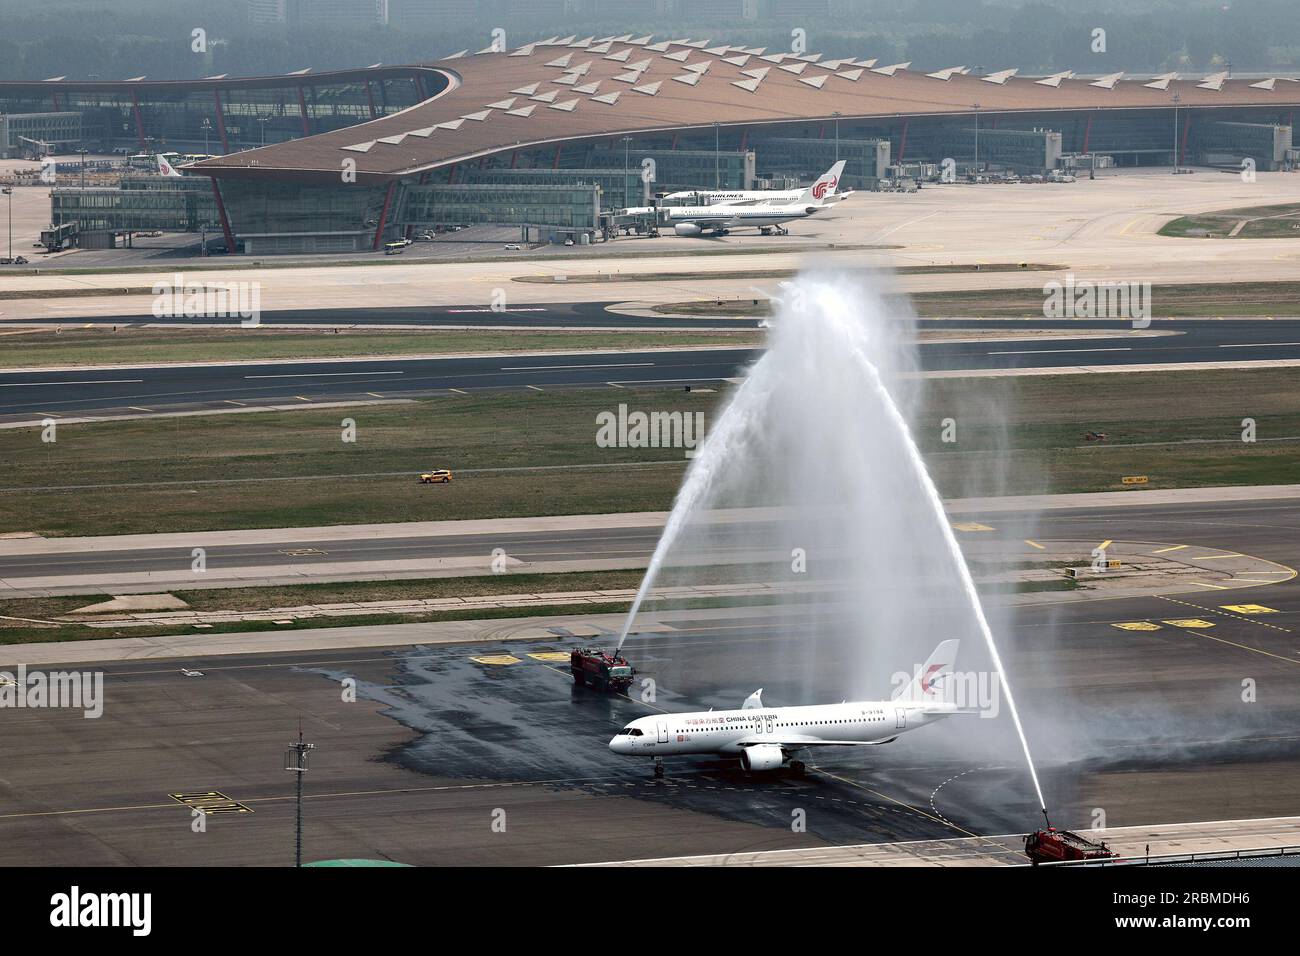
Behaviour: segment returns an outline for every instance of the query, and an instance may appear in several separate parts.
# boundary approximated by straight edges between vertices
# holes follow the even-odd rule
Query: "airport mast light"
[[[716,120],[713,124],[715,131],[715,190],[720,189],[720,125]]]
[[[1181,100],[1180,94],[1175,91],[1172,96],[1173,110],[1173,131],[1172,150],[1173,172],[1175,174],[1179,173],[1178,130],[1178,107]]]
[[[3,194],[8,197],[7,203],[8,207],[7,221],[8,223],[8,257],[11,263],[13,259],[12,205],[13,187],[3,187]]]
[[[302,867],[302,838],[303,822],[302,811],[303,789],[303,778],[308,768],[309,752],[315,748],[314,744],[304,742],[301,727],[300,727],[297,741],[290,744],[285,753],[285,771],[296,773],[296,821],[295,868]]]

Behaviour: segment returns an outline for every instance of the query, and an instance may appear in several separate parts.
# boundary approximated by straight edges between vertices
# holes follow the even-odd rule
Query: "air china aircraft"
[[[960,641],[950,639],[942,642],[912,679],[888,701],[844,702],[840,704],[771,708],[761,702],[761,688],[749,697],[740,710],[654,715],[632,721],[612,738],[608,747],[617,754],[653,757],[655,777],[663,776],[662,757],[684,755],[738,755],[742,768],[748,771],[775,770],[787,766],[799,773],[805,766],[794,755],[813,748],[833,746],[873,746],[894,742],[901,734],[955,714],[977,714],[979,708],[962,708],[941,699],[939,684],[952,673]]]
[[[671,193],[663,197],[665,204],[684,201],[693,201],[697,203],[737,205],[753,203],[768,204],[802,202],[829,202],[837,198],[846,198],[838,195],[838,186],[847,161],[838,161],[809,187],[795,190],[747,190],[725,191],[688,190]]]
[[[722,203],[714,205],[683,207],[660,207],[661,224],[672,225],[676,234],[683,237],[699,237],[709,233],[721,236],[726,235],[735,227],[757,227],[763,235],[786,233],[781,224],[797,219],[807,218],[825,207],[819,203],[799,203],[779,205],[731,205]],[[628,213],[648,213],[656,211],[651,207],[624,210]]]

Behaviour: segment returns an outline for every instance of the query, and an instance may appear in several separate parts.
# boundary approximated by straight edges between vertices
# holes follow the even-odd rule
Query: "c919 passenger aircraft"
[[[618,754],[654,757],[656,777],[663,775],[662,757],[685,755],[737,755],[746,771],[776,770],[786,766],[801,772],[805,765],[794,756],[805,749],[833,746],[872,746],[894,742],[900,735],[951,715],[978,713],[978,708],[962,708],[941,699],[937,691],[944,678],[951,675],[960,641],[952,639],[941,642],[912,680],[887,701],[844,702],[839,704],[768,708],[761,702],[761,689],[750,696],[739,710],[654,715],[633,720],[612,738],[608,747]]]

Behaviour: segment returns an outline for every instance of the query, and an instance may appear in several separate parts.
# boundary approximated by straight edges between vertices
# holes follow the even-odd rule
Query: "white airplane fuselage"
[[[951,677],[960,641],[951,639],[941,642],[925,663],[915,671],[911,681],[887,701],[860,701],[826,705],[770,707],[763,704],[761,689],[748,697],[741,709],[646,716],[629,722],[608,743],[614,753],[632,756],[649,756],[655,759],[656,776],[662,775],[661,757],[683,755],[738,755],[744,770],[761,771],[804,766],[794,755],[823,747],[872,746],[891,742],[902,734],[955,714],[978,712],[949,702],[940,695],[940,687]]]
[[[854,702],[837,704],[699,712],[650,716],[634,720],[609,742],[610,750],[625,755],[654,756],[701,754],[739,754],[749,747],[767,744],[793,749],[808,746],[874,744],[893,740],[902,733],[931,723],[957,711],[932,702],[895,700]]]

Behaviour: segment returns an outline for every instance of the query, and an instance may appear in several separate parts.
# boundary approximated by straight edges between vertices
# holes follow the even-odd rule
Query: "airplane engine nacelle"
[[[702,235],[703,231],[701,227],[693,223],[680,223],[675,225],[675,234],[681,237],[697,237]]]
[[[764,771],[778,769],[786,762],[782,748],[778,745],[765,744],[747,747],[742,751],[741,762],[743,769],[751,771]]]

